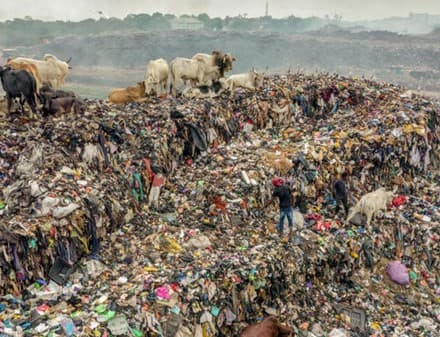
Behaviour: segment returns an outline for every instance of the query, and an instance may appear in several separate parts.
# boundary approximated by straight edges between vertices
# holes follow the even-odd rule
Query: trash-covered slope
[[[51,330],[69,335],[74,326],[78,335],[105,335],[105,329],[115,335],[131,327],[144,336],[234,336],[241,326],[272,314],[304,334],[323,335],[337,328],[354,333],[381,333],[388,336],[416,335],[421,332],[434,337],[439,325],[439,263],[439,104],[407,93],[400,87],[358,79],[324,76],[291,75],[269,78],[264,89],[255,93],[243,92],[210,100],[159,99],[140,104],[113,107],[101,101],[89,101],[86,114],[32,119],[18,115],[2,118],[0,165],[2,195],[0,247],[1,281],[0,331],[27,330],[29,335],[47,335]],[[341,213],[335,215],[330,183],[343,171],[349,174],[350,206],[363,195],[382,186],[397,193],[388,211],[377,216],[369,229],[360,218],[357,223],[346,223]],[[275,175],[284,176],[294,187],[304,227],[289,239],[279,237],[274,230],[278,210],[264,207],[270,196],[270,180]],[[405,266],[410,283],[403,286],[391,281],[387,273],[395,261]],[[165,177],[157,207],[149,202],[150,188],[161,174]]]

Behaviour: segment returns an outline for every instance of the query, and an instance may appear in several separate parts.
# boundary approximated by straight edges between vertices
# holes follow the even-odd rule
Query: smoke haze
[[[208,0],[129,0],[125,1],[115,0],[78,0],[74,1],[58,0],[5,0],[0,8],[0,20],[2,21],[29,16],[34,19],[51,20],[65,20],[78,21],[88,18],[98,19],[102,15],[97,12],[102,11],[104,17],[112,17],[123,18],[129,14],[148,13],[160,12],[178,15],[207,13],[211,17],[220,17],[242,15],[246,14],[250,17],[264,16],[266,0],[224,0],[220,1]],[[269,0],[269,14],[274,17],[285,17],[292,15],[303,17],[333,15],[337,14],[342,16],[344,20],[361,20],[366,19],[370,20],[393,16],[407,16],[411,12],[419,13],[440,14],[440,0],[423,0],[419,1],[409,0],[335,0],[331,1],[327,0]]]

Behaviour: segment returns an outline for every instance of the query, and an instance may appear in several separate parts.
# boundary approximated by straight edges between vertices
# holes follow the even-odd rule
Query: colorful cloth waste
[[[214,99],[150,98],[147,102],[112,106],[100,100],[88,100],[86,113],[30,118],[26,113],[0,117],[0,333],[7,335],[46,336],[104,336],[133,334],[137,336],[238,336],[246,325],[257,323],[270,316],[293,329],[295,335],[320,336],[435,336],[440,329],[440,237],[439,188],[440,144],[439,103],[417,95],[404,95],[405,88],[364,79],[354,79],[333,75],[292,75],[267,77],[263,89],[256,92],[237,91],[231,99],[229,93]],[[346,171],[348,203],[351,207],[364,195],[381,187],[396,194],[390,208],[377,212],[369,227],[361,215],[347,224],[343,210],[337,213],[331,186]],[[271,180],[277,175],[294,190],[296,232],[280,237],[275,230],[278,213],[277,207],[263,209],[272,192]],[[396,277],[390,264],[408,272]],[[387,271],[402,285],[390,281]]]

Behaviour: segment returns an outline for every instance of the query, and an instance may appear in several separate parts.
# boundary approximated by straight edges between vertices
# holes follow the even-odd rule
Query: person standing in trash
[[[267,207],[273,202],[275,198],[279,198],[279,202],[280,216],[278,226],[279,235],[283,235],[284,229],[284,221],[287,216],[287,218],[289,227],[292,233],[293,227],[293,199],[292,192],[289,186],[285,184],[282,178],[276,177],[272,179],[272,185],[275,187],[271,198],[266,206]]]
[[[344,208],[345,214],[347,217],[349,209],[348,204],[348,200],[346,184],[347,173],[343,172],[341,176],[341,179],[339,179],[334,182],[333,189],[333,198],[335,199],[336,203],[335,215],[337,215],[339,211],[340,207],[341,202],[342,203]]]

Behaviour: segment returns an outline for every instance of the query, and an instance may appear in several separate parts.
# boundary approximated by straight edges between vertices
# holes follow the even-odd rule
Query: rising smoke
[[[246,14],[250,17],[264,16],[266,0],[168,0],[128,0],[124,1],[116,0],[77,0],[73,2],[65,0],[17,0],[15,1],[3,1],[0,10],[0,20],[5,20],[20,17],[30,16],[36,19],[65,20],[78,21],[87,18],[98,18],[102,15],[97,13],[101,11],[103,16],[122,18],[131,13],[147,13],[151,14],[155,12],[168,13],[177,15],[206,13],[212,17],[220,17],[242,15]],[[371,0],[367,1],[361,0],[311,0],[307,1],[299,0],[268,0],[269,8],[269,14],[275,17],[285,17],[291,15],[303,17],[333,15],[337,14],[348,20],[373,19],[394,16],[407,16],[410,12],[436,14],[440,14],[440,1],[434,0],[415,1],[411,0]]]

